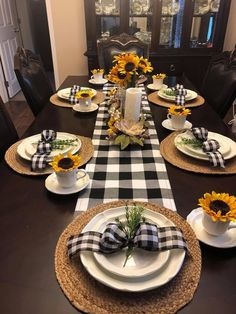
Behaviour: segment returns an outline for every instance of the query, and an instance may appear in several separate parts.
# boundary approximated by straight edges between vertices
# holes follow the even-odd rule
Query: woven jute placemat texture
[[[176,103],[173,102],[170,102],[166,100],[165,100],[158,96],[158,91],[157,91],[148,95],[148,100],[154,104],[157,105],[168,108]],[[185,103],[185,107],[188,108],[197,107],[202,105],[205,103],[205,99],[202,96],[198,95],[197,98]]]
[[[22,158],[18,155],[17,150],[18,145],[23,141],[21,140],[12,145],[6,152],[5,155],[5,160],[9,167],[20,174],[27,175],[36,176],[45,175],[49,174],[53,172],[51,167],[47,167],[43,170],[37,171],[31,171],[31,162],[26,160]],[[93,155],[94,151],[94,146],[93,148],[92,140],[89,138],[81,136],[78,136],[82,143],[81,148],[79,152],[79,154],[81,157],[81,166],[88,162]]]
[[[61,98],[56,95],[58,94],[55,94],[50,97],[50,102],[55,105],[61,107],[72,108],[73,105],[68,102],[68,101]],[[105,99],[105,96],[103,92],[97,91],[97,95],[92,98],[92,102],[98,104],[102,103]]]
[[[188,243],[189,253],[185,258],[184,264],[177,276],[165,285],[150,291],[134,293],[119,291],[108,287],[100,283],[87,273],[82,264],[79,257],[74,258],[70,261],[67,255],[66,243],[69,236],[80,233],[89,221],[97,214],[107,209],[122,206],[126,204],[134,204],[134,202],[120,201],[99,205],[85,212],[76,218],[63,232],[58,241],[55,254],[55,270],[58,281],[63,291],[72,304],[78,309],[87,313],[102,314],[117,314],[126,313],[133,314],[156,313],[168,314],[175,313],[182,307],[191,301],[200,279],[201,267],[201,253],[198,241],[193,231],[186,221],[176,213],[170,210],[151,203],[136,202],[136,204],[140,204],[151,210],[163,214],[177,226],[181,228]]]
[[[162,141],[160,145],[160,151],[163,158],[170,163],[175,166],[182,169],[193,172],[212,175],[223,175],[236,174],[236,157],[225,161],[225,168],[215,167],[211,166],[210,162],[193,158],[193,157],[188,156],[181,152],[175,147],[174,141],[175,137],[182,131],[178,132],[173,132]]]

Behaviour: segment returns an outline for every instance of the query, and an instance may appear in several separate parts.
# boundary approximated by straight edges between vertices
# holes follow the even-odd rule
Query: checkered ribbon
[[[109,117],[107,101],[110,99],[109,94],[114,85],[108,84],[104,84],[103,91],[106,96],[105,100],[99,107],[92,141],[94,146],[94,152],[93,157],[87,164],[85,169],[90,178],[90,182],[87,188],[80,192],[77,202],[75,210],[77,212],[86,210],[101,203],[122,200],[149,201],[171,209],[176,210],[172,192],[166,169],[165,163],[160,153],[160,148],[155,126],[154,122],[152,118],[149,105],[144,87],[140,87],[142,92],[142,102],[141,107],[143,112],[149,113],[147,117],[149,124],[148,130],[149,134],[145,141],[144,146],[135,145],[131,145],[126,149],[122,151],[119,146],[107,140],[107,122]]]
[[[133,239],[129,239],[128,235],[120,228],[118,224],[110,223],[106,227],[104,233],[101,233],[93,231],[88,231],[84,233],[70,237],[67,243],[68,255],[70,258],[80,251],[88,251],[99,252],[105,254],[110,254],[118,251],[127,246],[132,242],[133,247],[140,248],[149,251],[163,251],[173,249],[187,249],[187,245],[181,230],[177,227],[173,226],[163,227],[157,227],[156,225],[148,223],[141,223],[139,226]]]
[[[192,132],[195,137],[203,142],[203,146],[202,147],[203,151],[207,154],[208,157],[210,162],[214,167],[219,166],[223,168],[225,168],[224,162],[224,158],[223,156],[218,150],[220,147],[219,142],[215,140],[211,139],[208,139],[208,130],[202,127],[198,128],[192,128]]]
[[[184,90],[184,86],[180,84],[177,84],[176,86],[171,89],[177,92],[176,93],[175,100],[177,105],[181,105],[184,106],[185,104],[185,98],[187,94],[187,92],[185,88]]]
[[[75,104],[79,103],[79,99],[75,97],[76,93],[80,91],[80,86],[76,85],[73,85],[71,89],[69,97],[69,101],[71,104]]]
[[[57,133],[53,130],[43,130],[41,134],[41,139],[38,143],[36,153],[32,156],[31,161],[31,167],[32,171],[34,171],[38,169],[43,169],[46,167],[47,163],[47,158],[51,151],[51,142],[56,139]]]

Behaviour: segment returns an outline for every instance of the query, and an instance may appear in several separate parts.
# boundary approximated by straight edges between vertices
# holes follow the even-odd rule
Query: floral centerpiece
[[[113,67],[110,71],[107,77],[110,81],[126,88],[131,87],[135,87],[137,79],[141,74],[145,74],[148,72],[152,72],[153,68],[148,60],[143,57],[139,57],[135,54],[131,52],[132,53],[123,53],[119,55],[115,56],[113,61],[115,65]]]
[[[168,113],[172,115],[179,116],[186,116],[191,114],[191,110],[184,107],[184,106],[173,105],[168,109]]]

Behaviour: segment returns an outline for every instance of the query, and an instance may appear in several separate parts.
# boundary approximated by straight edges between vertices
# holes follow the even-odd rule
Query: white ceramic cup
[[[186,121],[186,116],[182,115],[176,115],[168,114],[167,117],[170,121],[173,128],[176,129],[180,129],[184,128],[184,125]]]
[[[89,111],[89,110],[91,106],[91,98],[79,98],[79,105],[82,111]]]
[[[163,79],[153,78],[153,85],[155,89],[161,89],[163,85]]]
[[[93,79],[95,80],[93,81],[99,82],[103,80],[103,73],[97,73],[95,74],[94,74],[90,77]]]
[[[214,222],[210,216],[205,212],[203,212],[202,223],[203,227],[207,233],[208,233],[214,236],[219,236],[225,233],[228,229],[235,228],[236,228],[236,223],[231,222],[229,221],[223,222],[219,220],[219,221]]]
[[[63,172],[55,172],[56,174],[57,180],[59,185],[64,188],[69,188],[75,185],[77,180],[77,178],[78,168]]]

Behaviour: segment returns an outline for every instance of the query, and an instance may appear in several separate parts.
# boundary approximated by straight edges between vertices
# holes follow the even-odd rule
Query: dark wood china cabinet
[[[88,58],[89,70],[98,67],[97,48],[97,41],[101,41],[105,40],[110,36],[119,34],[124,32],[134,36],[149,44],[150,48],[149,58],[153,65],[155,72],[164,72],[168,75],[180,75],[184,73],[198,86],[200,86],[211,56],[222,51],[230,5],[231,0],[84,0],[85,6],[87,41],[87,51],[85,54]]]

